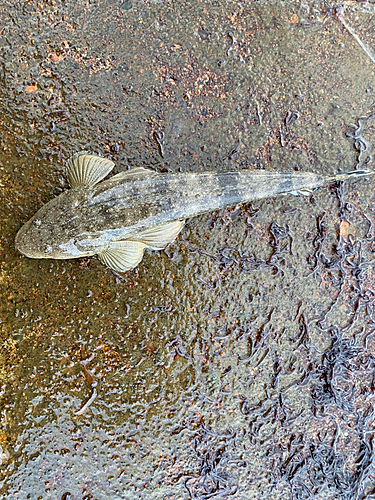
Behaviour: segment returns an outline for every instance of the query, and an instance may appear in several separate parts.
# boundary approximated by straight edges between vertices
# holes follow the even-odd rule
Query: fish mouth
[[[21,227],[18,231],[16,235],[14,243],[15,247],[16,250],[23,255],[30,258],[34,258],[34,254],[33,256],[31,252],[30,246],[28,243],[27,233],[27,229],[28,223],[27,223]]]
[[[50,246],[53,244],[49,241],[43,241],[35,231],[35,227],[39,229],[39,219],[31,219],[22,226],[18,231],[15,237],[14,244],[16,250],[21,254],[26,257],[34,259],[66,259],[93,255],[96,252],[80,250],[76,247],[76,240],[71,240],[64,244],[60,244],[58,248]]]
[[[14,243],[15,249],[20,253],[25,256],[29,258],[44,258],[48,257],[48,254],[42,253],[35,243],[32,237],[32,231],[31,222],[33,221],[28,221],[19,229],[16,235]]]

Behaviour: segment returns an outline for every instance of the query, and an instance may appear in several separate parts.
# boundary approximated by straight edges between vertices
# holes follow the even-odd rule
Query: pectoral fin
[[[84,152],[74,154],[68,161],[66,165],[66,175],[70,185],[72,188],[80,186],[91,187],[98,183],[110,173],[114,167],[114,163],[108,159],[85,153]]]
[[[144,244],[149,248],[155,250],[159,250],[165,247],[174,240],[182,229],[186,221],[175,221],[163,225],[155,226],[149,229],[137,234],[137,236],[128,241],[138,241]]]
[[[118,272],[123,272],[135,268],[142,259],[145,248],[156,250],[162,249],[174,240],[184,226],[185,221],[177,221],[154,227],[137,234],[136,238],[113,242],[110,244],[109,248],[98,254],[99,260],[108,267]]]
[[[111,243],[109,248],[98,254],[99,260],[108,267],[118,272],[123,272],[135,268],[143,258],[144,249],[146,248],[146,245],[140,242],[136,241],[125,240]]]

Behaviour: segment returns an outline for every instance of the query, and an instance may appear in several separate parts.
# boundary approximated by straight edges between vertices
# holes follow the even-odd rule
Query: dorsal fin
[[[108,181],[116,180],[131,181],[135,181],[144,179],[152,177],[158,175],[158,172],[146,169],[143,167],[136,167],[129,170],[121,172],[111,177]]]
[[[87,187],[91,187],[98,183],[109,174],[114,167],[114,163],[108,159],[86,153],[87,152],[80,152],[72,156],[68,161],[66,165],[66,175],[69,183],[72,188],[82,186]]]

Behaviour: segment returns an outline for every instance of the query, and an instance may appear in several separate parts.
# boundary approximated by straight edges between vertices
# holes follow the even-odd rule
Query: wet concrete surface
[[[139,267],[119,278],[94,258],[67,261],[29,260],[14,250],[14,235],[41,205],[67,188],[63,164],[75,151],[88,150],[114,160],[119,171],[138,166],[177,172],[251,168],[281,171],[305,170],[330,174],[372,166],[375,64],[342,22],[347,22],[371,53],[375,51],[373,3],[350,2],[339,12],[328,2],[272,2],[43,1],[0,2],[0,82],[1,256],[1,312],[0,391],[1,499],[96,499],[372,499],[375,490],[373,438],[374,420],[374,182],[372,178],[319,189],[310,197],[292,195],[213,213],[190,220],[178,239],[163,252],[148,252]]]

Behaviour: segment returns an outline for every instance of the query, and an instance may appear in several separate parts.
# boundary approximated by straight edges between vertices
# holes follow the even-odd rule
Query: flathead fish
[[[141,261],[146,248],[157,250],[163,249],[175,239],[184,226],[185,220],[203,213],[243,203],[289,193],[306,193],[315,188],[340,180],[368,175],[373,172],[360,170],[333,176],[326,176],[312,173],[294,172],[275,173],[249,170],[219,173],[214,172],[196,173],[161,174],[140,167],[117,174],[106,180],[102,181],[113,169],[114,163],[110,160],[83,152],[75,154],[67,163],[66,172],[70,188],[46,204],[18,231],[15,241],[15,248],[27,257],[38,258],[66,259],[97,255],[102,263],[118,272],[124,272],[135,267]]]

